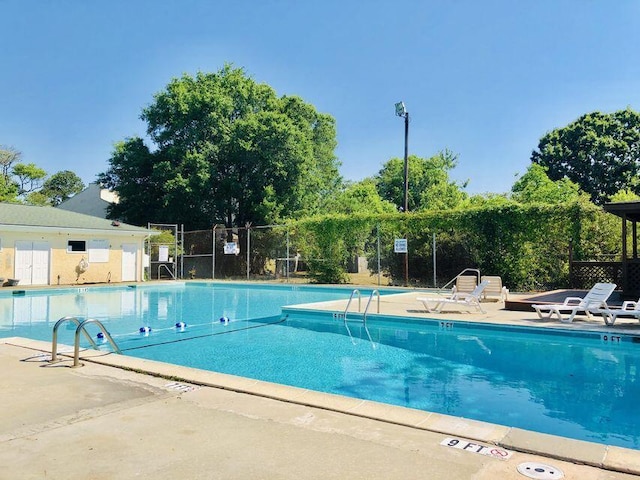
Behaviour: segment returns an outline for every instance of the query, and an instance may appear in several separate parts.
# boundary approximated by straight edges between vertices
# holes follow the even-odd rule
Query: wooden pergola
[[[617,216],[622,219],[622,286],[623,296],[632,298],[636,300],[640,297],[640,259],[638,256],[638,231],[637,226],[640,219],[640,201],[635,201],[631,202],[624,202],[608,203],[604,205],[604,210]],[[631,226],[631,246],[628,240],[629,234],[629,222]]]

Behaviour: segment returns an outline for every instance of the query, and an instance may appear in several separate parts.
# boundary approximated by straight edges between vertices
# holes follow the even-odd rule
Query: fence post
[[[185,249],[184,242],[184,224],[181,224],[180,228],[181,234],[180,249],[181,253],[180,254],[180,278],[184,280],[184,247]],[[176,257],[178,253],[179,252],[176,252]]]
[[[573,255],[573,242],[572,238],[569,242],[568,252],[569,260],[569,285],[572,289],[574,286],[574,276]]]
[[[212,280],[215,280],[215,260],[216,238],[216,234],[217,224],[214,224],[213,227],[212,251]]]
[[[287,227],[286,234],[286,254],[285,267],[286,281],[288,284],[289,280],[289,267],[290,249],[289,228],[290,227]],[[277,263],[276,265],[276,271],[277,269]]]
[[[436,266],[437,262],[436,245],[436,235],[434,231],[432,234],[432,245],[433,267],[433,287],[437,289],[437,283]]]
[[[250,238],[251,224],[247,222],[246,226],[247,230],[247,240],[246,251],[247,249],[246,258],[247,263],[246,272],[247,280],[250,280]]]
[[[381,284],[381,254],[380,229],[380,225],[381,224],[377,223],[377,266],[378,286],[382,285]]]

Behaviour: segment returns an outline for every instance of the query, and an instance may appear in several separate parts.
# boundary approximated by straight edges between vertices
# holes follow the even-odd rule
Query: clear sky
[[[0,144],[21,150],[25,163],[34,163],[50,173],[70,169],[88,183],[107,168],[114,143],[133,135],[145,136],[145,124],[138,119],[141,111],[172,78],[201,71],[216,72],[227,62],[244,69],[255,81],[271,85],[279,95],[297,95],[336,119],[341,173],[346,180],[359,180],[377,173],[387,160],[404,155],[404,121],[394,115],[394,103],[404,101],[410,114],[409,153],[426,158],[446,148],[460,156],[452,178],[469,182],[468,193],[507,192],[530,163],[530,154],[546,132],[563,126],[591,111],[611,112],[629,107],[640,111],[640,0],[255,0],[0,0]]]

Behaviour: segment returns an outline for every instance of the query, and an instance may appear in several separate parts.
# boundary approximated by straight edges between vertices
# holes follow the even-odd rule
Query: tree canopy
[[[344,190],[330,197],[325,205],[326,212],[346,214],[365,213],[371,214],[392,213],[397,211],[396,206],[387,200],[383,200],[377,191],[375,181],[370,178],[361,181],[347,185]]]
[[[25,203],[35,205],[46,205],[57,206],[61,201],[82,190],[84,185],[79,177],[74,173],[70,171],[59,172],[48,178],[47,172],[33,163],[22,163],[22,153],[13,147],[0,147],[0,202]]]
[[[512,188],[512,198],[521,203],[540,203],[553,204],[575,202],[582,196],[586,197],[577,184],[566,178],[555,181],[551,180],[547,174],[547,168],[537,164],[531,164],[526,173],[515,182]]]
[[[48,199],[48,203],[53,206],[57,206],[64,201],[70,198],[74,195],[81,192],[85,187],[85,186],[81,179],[73,172],[68,170],[64,170],[54,174],[45,180],[40,192],[43,195]]]
[[[531,157],[532,162],[547,167],[549,177],[553,180],[559,180],[565,177],[578,184],[583,191],[587,192],[596,204],[602,204],[618,191],[627,189],[640,194],[639,176],[640,172],[640,114],[628,108],[609,114],[597,112],[586,114],[565,127],[556,129],[543,136]]]
[[[317,112],[313,106],[294,96],[278,97],[269,85],[256,83],[241,69],[226,65],[216,73],[198,73],[195,77],[187,75],[171,81],[166,89],[155,95],[154,102],[143,110],[141,117],[147,124],[147,133],[155,145],[153,151],[139,138],[133,137],[117,144],[109,161],[109,169],[97,177],[101,184],[118,192],[120,203],[111,207],[110,216],[136,224],[149,222],[180,222],[191,228],[210,228],[214,223],[229,226],[243,226],[248,223],[266,224],[297,215],[317,213],[321,200],[336,190],[341,181],[335,154],[335,121],[331,116]]]
[[[412,155],[408,157],[409,176],[408,191],[408,205],[409,211],[420,210],[434,210],[455,208],[468,196],[463,190],[466,185],[460,185],[450,179],[449,172],[457,165],[457,156],[447,149],[427,159]],[[380,195],[383,199],[393,203],[399,207],[403,205],[404,189],[404,159],[393,158],[386,162],[375,178]]]

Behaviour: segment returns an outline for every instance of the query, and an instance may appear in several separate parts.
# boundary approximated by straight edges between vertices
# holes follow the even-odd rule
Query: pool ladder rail
[[[74,359],[73,368],[81,366],[79,360],[80,342],[80,334],[83,333],[93,349],[99,350],[99,347],[86,330],[86,325],[91,324],[96,324],[101,331],[115,353],[121,354],[120,349],[104,326],[99,320],[90,318],[80,321],[77,317],[67,316],[59,319],[55,324],[53,328],[52,340],[51,357],[50,363],[54,363],[59,361],[57,354],[57,347],[58,329],[63,323],[72,322],[76,324],[76,328],[74,336]]]
[[[367,326],[366,320],[373,298],[377,296],[377,313],[380,313],[380,292],[375,288],[370,295],[362,315],[362,323],[369,340],[371,343],[373,348],[375,349],[376,345],[371,336]],[[351,294],[346,306],[343,316],[344,325],[351,339],[353,344],[355,344],[351,331],[348,324],[348,315],[351,303],[356,295],[358,299],[358,314],[361,309],[361,293],[358,289],[354,289]]]

